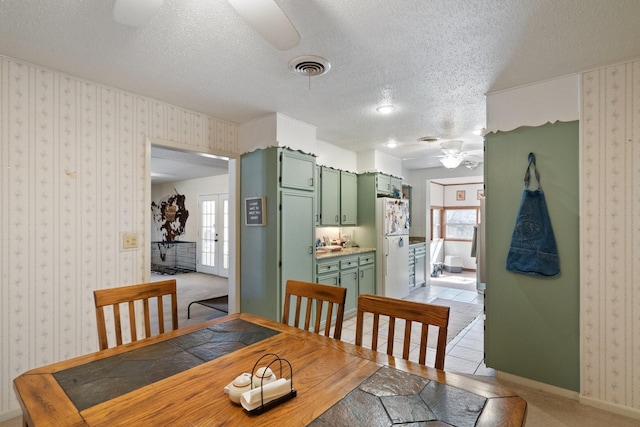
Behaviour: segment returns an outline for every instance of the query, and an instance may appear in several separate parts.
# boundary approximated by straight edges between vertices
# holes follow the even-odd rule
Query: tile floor
[[[445,371],[453,371],[469,374],[495,376],[494,370],[485,366],[484,361],[484,314],[480,313],[474,320],[455,337],[451,340],[447,346],[445,361]],[[483,294],[476,291],[444,287],[431,285],[413,290],[407,299],[428,303],[437,298],[441,298],[475,304],[483,304]],[[353,344],[355,340],[355,333],[356,317],[344,320],[342,340]],[[433,366],[436,351],[428,347],[427,358],[427,365]],[[417,361],[418,354],[417,345],[413,345],[410,354],[410,360]],[[387,327],[386,322],[381,321],[380,330],[381,337],[386,337],[386,332],[382,329]],[[387,342],[379,341],[379,348],[383,352]],[[365,333],[363,340],[367,346],[370,342]],[[393,349],[395,353],[397,348],[401,352],[401,344],[396,344]],[[401,332],[395,335],[402,337]]]

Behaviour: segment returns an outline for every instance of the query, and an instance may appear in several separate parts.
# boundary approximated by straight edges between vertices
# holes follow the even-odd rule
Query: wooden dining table
[[[256,316],[242,313],[229,315],[146,339],[30,370],[14,379],[14,385],[26,425],[34,426],[233,426],[256,425],[265,426],[330,425],[369,426],[408,422],[440,421],[452,426],[520,426],[524,424],[527,404],[521,397],[503,386],[478,380],[472,376],[438,370]],[[275,375],[291,379],[291,398],[258,414],[247,411],[241,406],[232,402],[223,389],[242,373],[251,373],[258,363],[265,366],[268,360]]]

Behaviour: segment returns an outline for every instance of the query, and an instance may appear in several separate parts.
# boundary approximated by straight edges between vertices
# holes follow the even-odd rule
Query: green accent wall
[[[278,188],[278,151],[275,149],[257,150],[241,156],[241,227],[240,238],[241,242],[240,257],[241,278],[240,307],[240,312],[248,312],[272,319],[277,320],[281,314],[280,299],[281,301],[280,288],[277,284],[280,243],[280,232],[278,220],[278,207],[280,203]],[[266,226],[245,226],[245,211],[244,200],[249,197],[262,197],[266,197]],[[270,287],[265,283],[268,277]]]
[[[488,134],[485,139],[486,250],[485,333],[485,364],[497,370],[574,391],[580,390],[579,314],[579,122],[551,123],[538,127],[522,127],[512,131]],[[524,186],[523,180],[529,151],[535,154],[548,209],[558,248],[560,263],[560,274],[553,277],[532,276],[508,272],[505,267],[507,255]]]

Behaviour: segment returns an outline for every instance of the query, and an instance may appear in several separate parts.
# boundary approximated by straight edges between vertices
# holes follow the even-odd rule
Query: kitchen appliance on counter
[[[394,298],[403,298],[409,295],[410,286],[409,282],[408,259],[409,233],[409,201],[405,199],[385,198],[377,198],[377,205],[376,220],[377,240],[376,262],[377,268],[377,294]]]

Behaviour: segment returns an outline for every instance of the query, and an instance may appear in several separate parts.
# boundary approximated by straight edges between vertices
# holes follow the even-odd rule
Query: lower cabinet
[[[409,245],[409,275],[410,287],[420,287],[425,285],[426,265],[425,266],[426,258],[426,243],[418,243],[416,244]]]
[[[359,285],[358,294],[376,294],[376,285],[375,280],[376,276],[375,259],[375,253],[371,252],[359,256]]]
[[[345,306],[345,319],[355,315],[357,311],[357,299],[359,294],[366,293],[375,294],[375,252],[368,252],[362,254],[346,255],[317,260],[316,267],[316,283],[345,287],[347,290]]]

